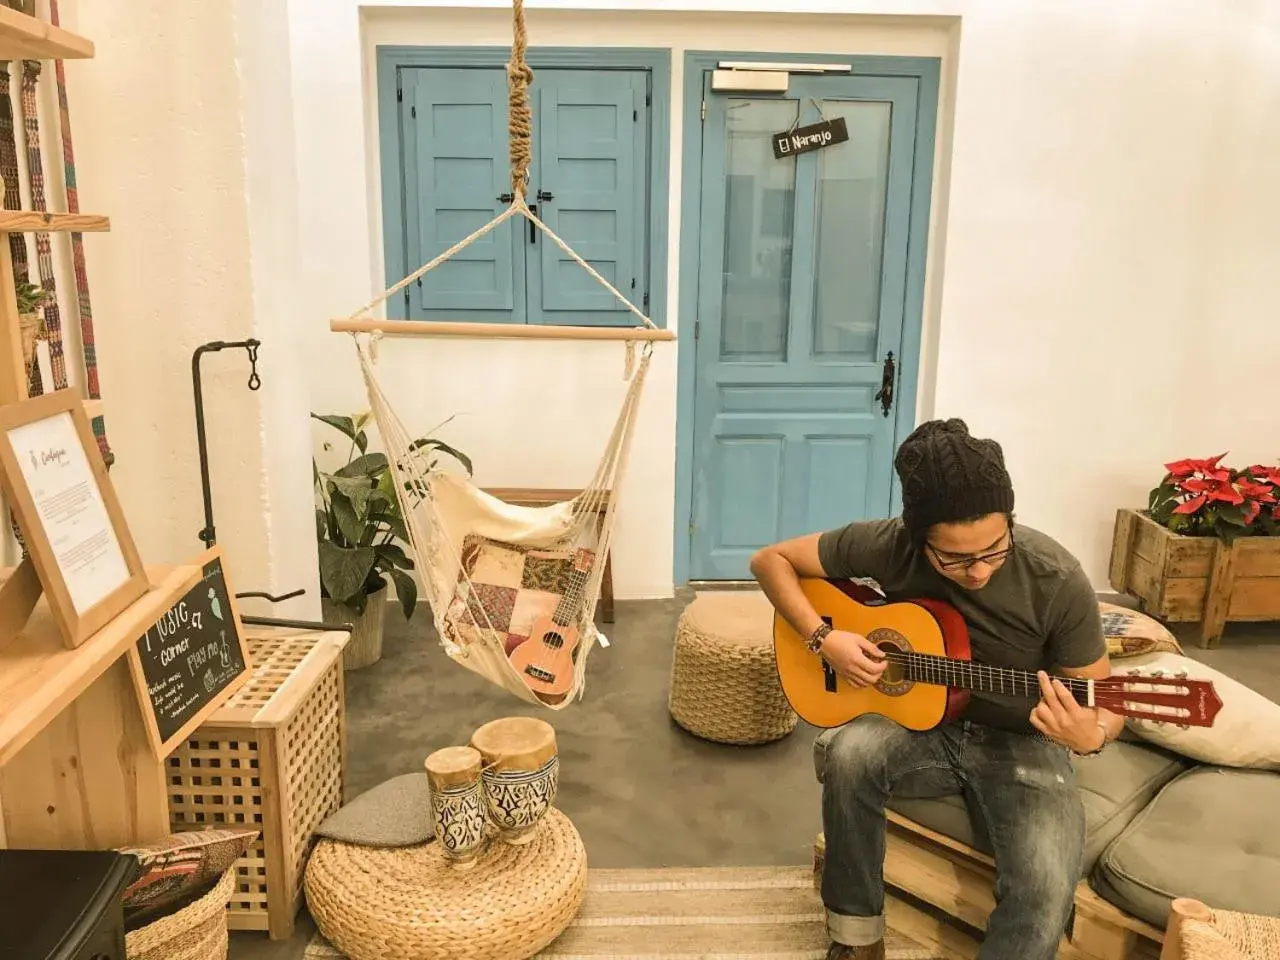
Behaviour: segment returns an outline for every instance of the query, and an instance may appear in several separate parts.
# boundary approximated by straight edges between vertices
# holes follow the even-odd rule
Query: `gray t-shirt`
[[[829,579],[871,578],[878,583],[889,601],[921,597],[946,601],[961,612],[967,624],[973,661],[1029,671],[1082,667],[1101,659],[1106,651],[1097,596],[1078,561],[1050,536],[1020,524],[1013,528],[1014,549],[982,590],[969,591],[938,573],[920,549],[913,546],[900,518],[861,521],[821,534],[818,547],[820,561]],[[964,717],[969,720],[1020,732],[1035,732],[1028,719],[1036,700],[974,691]]]

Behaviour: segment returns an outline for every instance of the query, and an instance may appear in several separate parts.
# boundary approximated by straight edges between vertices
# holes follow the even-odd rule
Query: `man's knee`
[[[848,786],[882,778],[897,744],[903,739],[904,729],[896,723],[878,715],[868,714],[840,727],[823,732],[815,743],[815,762],[819,781],[829,787]]]

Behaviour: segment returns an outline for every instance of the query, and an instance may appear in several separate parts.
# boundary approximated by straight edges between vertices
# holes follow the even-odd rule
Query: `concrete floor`
[[[688,594],[669,601],[618,602],[616,623],[602,626],[612,646],[593,650],[585,699],[558,713],[533,709],[450,661],[436,643],[424,606],[408,624],[394,606],[388,614],[383,660],[347,676],[350,798],[398,774],[421,771],[424,758],[438,747],[466,743],[475,727],[498,716],[537,715],[555,724],[562,767],[558,803],[579,829],[594,867],[628,867],[808,864],[815,834],[820,829],[819,788],[813,775],[811,746],[817,731],[803,723],[783,741],[758,747],[731,747],[702,742],[676,727],[666,709],[666,698],[675,623],[688,598]],[[1230,625],[1218,650],[1198,650],[1191,630],[1176,629],[1189,654],[1242,681],[1269,698],[1280,702],[1280,628]],[[271,943],[263,933],[233,933],[229,960],[298,960],[314,930],[303,909],[294,938]]]

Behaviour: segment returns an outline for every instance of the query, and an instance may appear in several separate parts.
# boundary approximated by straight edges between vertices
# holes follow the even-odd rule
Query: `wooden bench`
[[[964,960],[973,960],[977,955],[978,941],[964,929],[982,931],[994,906],[994,861],[990,856],[891,811],[888,818],[883,879],[890,897],[885,909],[890,926],[922,942],[925,946],[939,947]],[[1164,932],[1127,914],[1097,895],[1085,881],[1079,882],[1075,898],[1075,915],[1070,934],[1061,940],[1058,960],[1159,960]],[[820,834],[814,848],[814,883],[820,891],[825,849],[824,837]],[[959,923],[950,924],[891,895],[896,889]]]
[[[484,488],[483,492],[505,502],[522,506],[545,506],[568,501],[580,495],[583,491],[571,489],[509,487]],[[602,620],[608,623],[614,622],[614,599],[610,550],[605,558],[601,584],[599,608]],[[597,530],[602,529],[609,502],[610,492],[604,492],[597,513]]]

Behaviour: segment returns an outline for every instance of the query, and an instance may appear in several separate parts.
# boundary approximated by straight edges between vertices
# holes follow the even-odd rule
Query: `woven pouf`
[[[781,739],[794,730],[799,720],[786,699],[778,679],[772,637],[774,610],[762,592],[722,591],[699,594],[684,610],[677,626],[669,692],[669,711],[677,723],[692,734],[711,741],[732,744],[759,744]]]
[[[308,909],[324,937],[351,960],[525,960],[553,942],[576,915],[586,892],[587,854],[577,831],[565,815],[552,806],[540,822],[532,839],[517,847],[494,838],[469,870],[458,871],[447,863],[437,842],[397,848],[376,848],[322,839],[313,851],[304,877]]]

